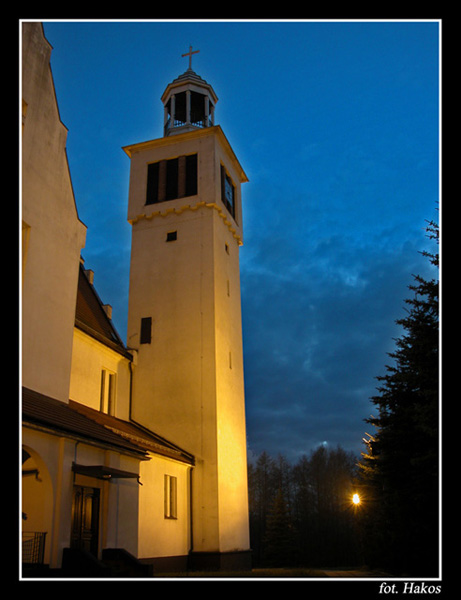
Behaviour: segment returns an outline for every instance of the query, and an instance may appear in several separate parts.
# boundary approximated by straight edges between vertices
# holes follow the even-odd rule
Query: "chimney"
[[[94,279],[94,271],[90,270],[85,270],[85,273],[90,284],[93,285]]]

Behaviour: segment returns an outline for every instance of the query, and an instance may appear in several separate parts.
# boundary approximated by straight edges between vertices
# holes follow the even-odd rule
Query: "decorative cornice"
[[[213,135],[217,137],[233,163],[234,167],[242,184],[249,181],[249,180],[238,160],[227,138],[219,125],[212,126],[214,127],[200,128],[171,136],[164,137],[137,143],[122,147],[122,149],[130,159],[137,153],[156,148],[172,145],[176,145],[182,141],[197,139]]]
[[[227,212],[215,203],[208,203],[201,201],[193,205],[189,204],[178,207],[169,207],[162,211],[155,211],[149,214],[141,214],[127,221],[132,225],[139,221],[146,220],[151,220],[158,217],[165,217],[171,214],[179,215],[188,210],[195,211],[203,207],[216,210],[233,236],[237,241],[239,245],[243,245],[243,241],[241,237],[237,232],[235,227],[232,221],[228,219]]]

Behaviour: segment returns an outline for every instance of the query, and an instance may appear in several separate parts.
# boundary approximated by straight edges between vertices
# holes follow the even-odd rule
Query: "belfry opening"
[[[165,106],[168,115],[165,125],[165,136],[169,135],[172,129],[190,126],[196,128],[200,128],[213,126],[213,116],[214,108],[209,101],[209,97],[197,92],[188,90],[176,94],[169,99]]]
[[[164,106],[164,137],[196,129],[214,126],[214,110],[218,99],[212,87],[192,69],[191,63],[192,55],[198,53],[190,48],[190,52],[182,56],[189,56],[189,68],[181,75],[168,85],[161,99]]]

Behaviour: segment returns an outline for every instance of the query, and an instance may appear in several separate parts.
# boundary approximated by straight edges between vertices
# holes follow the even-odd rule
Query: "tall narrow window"
[[[178,159],[167,160],[166,167],[166,191],[165,200],[170,200],[174,199],[178,197]]]
[[[141,319],[140,340],[140,344],[150,344],[152,335],[152,317],[146,317]]]
[[[186,156],[186,170],[185,195],[188,196],[197,195],[197,154]]]
[[[221,164],[221,192],[222,200],[227,209],[232,216],[236,219],[235,206],[235,187],[230,176],[226,172],[225,168]]]
[[[100,411],[104,413],[104,406],[105,390],[106,384],[105,386],[106,374],[105,368],[101,370],[100,392]]]
[[[158,203],[159,199],[159,167],[160,163],[155,163],[148,165],[147,188],[146,199],[146,204]]]
[[[116,380],[116,374],[106,369],[102,369],[101,372],[100,397],[100,411],[110,415],[115,415]]]
[[[30,234],[30,226],[22,220],[22,271],[24,276],[24,271],[26,264],[28,248],[29,244]]]
[[[165,474],[164,477],[164,518],[177,519],[177,478],[173,476]]]

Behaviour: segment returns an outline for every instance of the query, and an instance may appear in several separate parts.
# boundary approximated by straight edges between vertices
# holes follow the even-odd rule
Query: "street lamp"
[[[359,505],[361,501],[360,497],[358,493],[354,493],[352,499],[353,504],[357,506],[358,505]]]

